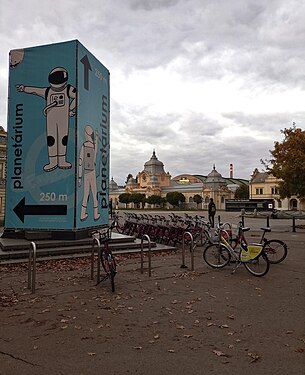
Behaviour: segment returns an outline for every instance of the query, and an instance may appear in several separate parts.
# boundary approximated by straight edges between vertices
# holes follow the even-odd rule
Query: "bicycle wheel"
[[[220,244],[211,244],[206,247],[203,253],[203,257],[205,261],[210,267],[215,268],[221,268],[225,266],[230,262],[231,256],[231,255],[229,251],[224,245]]]
[[[263,249],[268,258],[269,262],[272,264],[276,264],[282,262],[286,257],[288,252],[287,245],[287,244],[280,240],[269,240],[265,242]]]
[[[115,290],[114,278],[116,274],[116,263],[111,253],[108,254],[104,253],[103,253],[101,258],[102,264],[103,267],[106,273],[109,278],[110,279],[112,292],[116,291]]]
[[[267,256],[264,252],[263,249],[260,254],[255,258],[244,262],[243,263],[246,269],[253,275],[259,277],[264,276],[269,270],[269,261]]]

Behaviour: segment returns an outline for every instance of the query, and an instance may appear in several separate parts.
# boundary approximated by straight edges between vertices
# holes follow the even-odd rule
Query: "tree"
[[[280,132],[284,134],[283,142],[274,142],[274,150],[270,151],[272,159],[263,163],[267,168],[267,169],[272,175],[281,180],[279,183],[279,193],[281,198],[292,197],[290,196],[295,195],[299,198],[305,198],[305,130],[296,127],[294,122],[292,128],[286,128]]]
[[[137,193],[132,193],[129,198],[129,202],[133,202],[136,206],[138,206],[140,202],[141,203],[143,204],[145,201],[145,194]]]
[[[198,205],[202,203],[202,198],[199,194],[195,194],[193,198],[193,201],[197,204],[197,208],[198,210]]]
[[[125,184],[127,184],[129,180],[129,179],[133,178],[133,175],[129,173],[127,177],[126,178]]]
[[[179,203],[185,202],[185,197],[182,193],[178,192],[169,192],[168,194],[167,192],[166,198],[167,202],[174,206],[179,206]]]
[[[131,194],[127,193],[122,193],[124,194],[120,194],[118,198],[120,203],[124,203],[126,206],[127,209],[127,205],[130,201],[130,198]]]
[[[162,205],[163,201],[163,198],[160,196],[156,195],[153,195],[149,196],[146,200],[147,203],[153,205]]]
[[[249,199],[249,186],[245,184],[241,184],[237,189],[235,192],[235,199]]]

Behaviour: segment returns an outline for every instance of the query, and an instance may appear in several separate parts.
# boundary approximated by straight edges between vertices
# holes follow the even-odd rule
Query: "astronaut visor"
[[[57,71],[52,73],[49,76],[49,82],[52,84],[62,84],[68,81],[68,75],[66,71]]]

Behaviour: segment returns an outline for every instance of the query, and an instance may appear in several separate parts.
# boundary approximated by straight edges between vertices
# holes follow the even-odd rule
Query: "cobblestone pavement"
[[[0,371],[0,375],[73,374],[141,374],[145,375],[198,374],[303,375],[305,366],[305,321],[304,317],[305,299],[304,287],[305,283],[305,234],[301,231],[294,233],[279,227],[285,222],[273,223],[273,236],[287,241],[290,253],[283,263],[271,266],[269,273],[263,278],[254,277],[241,267],[231,275],[232,265],[220,270],[212,270],[202,261],[202,248],[195,249],[195,271],[181,268],[181,250],[161,255],[154,255],[152,259],[152,277],[148,275],[146,258],[144,274],[140,273],[140,257],[118,258],[118,273],[116,277],[116,292],[112,295],[108,279],[96,286],[95,281],[90,279],[90,259],[52,261],[38,264],[36,293],[32,294],[27,288],[27,265],[9,266],[0,265]],[[260,223],[249,220],[246,224],[254,228],[251,236],[258,236]],[[186,253],[186,264],[190,265],[189,253]]]

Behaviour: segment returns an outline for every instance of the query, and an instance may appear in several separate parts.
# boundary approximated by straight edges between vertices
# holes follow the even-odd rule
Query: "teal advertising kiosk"
[[[5,233],[33,231],[51,232],[55,238],[81,238],[93,228],[108,225],[109,147],[109,70],[93,56],[78,40],[64,42],[10,51],[8,114],[8,128]]]

